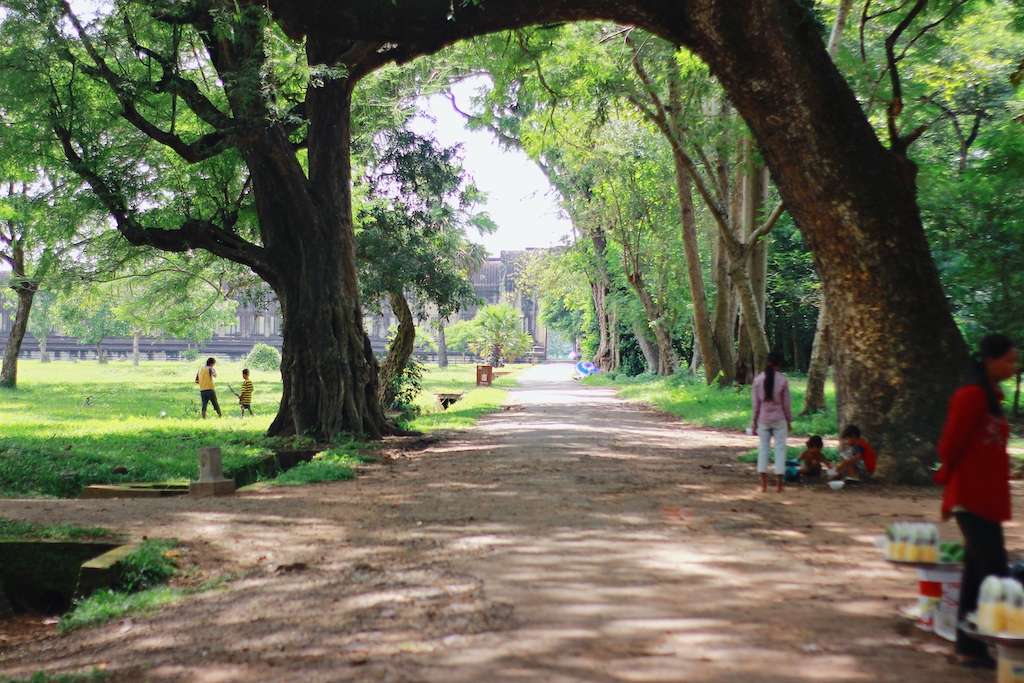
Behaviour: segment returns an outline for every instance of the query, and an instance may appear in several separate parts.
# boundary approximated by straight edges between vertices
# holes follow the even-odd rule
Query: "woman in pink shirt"
[[[760,476],[762,491],[767,491],[768,481],[768,460],[771,441],[774,437],[775,456],[774,469],[776,477],[776,490],[781,492],[783,488],[787,451],[787,437],[792,428],[791,403],[787,377],[777,370],[783,359],[776,353],[770,353],[767,358],[765,370],[754,379],[752,391],[752,400],[753,414],[752,426],[760,438],[757,469]]]

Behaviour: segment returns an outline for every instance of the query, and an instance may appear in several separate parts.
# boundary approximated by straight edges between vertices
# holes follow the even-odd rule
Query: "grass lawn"
[[[268,453],[263,434],[275,414],[281,391],[280,375],[253,370],[255,417],[242,419],[237,414],[237,403],[226,384],[239,385],[242,363],[218,363],[218,395],[226,417],[217,419],[211,408],[209,420],[199,419],[199,394],[193,381],[199,362],[153,362],[134,367],[129,362],[93,363],[20,361],[18,389],[0,391],[0,492],[7,495],[75,495],[84,484],[129,481],[183,480],[195,476],[197,449],[206,446],[221,446],[227,472]],[[113,470],[122,465],[129,472],[116,475]]]
[[[218,362],[218,394],[225,417],[217,419],[211,408],[208,420],[199,418],[199,393],[193,381],[200,362],[144,362],[137,368],[127,362],[57,362],[19,361],[19,387],[15,390],[0,390],[0,495],[15,496],[35,495],[74,496],[86,485],[97,483],[180,481],[195,477],[197,452],[200,447],[220,446],[226,473],[268,454],[273,447],[263,435],[276,413],[282,389],[279,373],[253,370],[255,417],[239,418],[237,401],[227,388],[228,382],[238,389],[243,363]],[[474,365],[456,365],[443,370],[429,366],[418,403],[423,412],[404,426],[425,431],[470,427],[482,414],[497,410],[505,399],[505,388],[514,385],[512,375],[500,377],[493,388],[476,389]],[[281,483],[303,483],[305,479],[343,479],[352,475],[338,456],[319,463]],[[433,394],[437,392],[466,391],[467,395],[447,412],[437,407]],[[127,468],[127,473],[114,473],[118,467]]]
[[[599,375],[584,380],[588,385],[614,387],[622,398],[646,403],[697,426],[743,430],[751,424],[751,402],[749,386],[738,386],[722,389],[709,387],[696,379],[683,375],[660,377],[645,375],[635,377]],[[837,435],[834,387],[830,381],[825,388],[828,411],[804,417],[797,416],[802,407],[806,385],[806,377],[788,375],[794,415],[793,433],[799,435],[817,434],[823,436]]]
[[[507,390],[516,384],[516,375],[530,365],[510,365],[496,370],[507,374],[495,377],[493,386],[477,388],[475,384],[476,376],[475,364],[452,365],[445,369],[431,367],[423,380],[423,390],[416,402],[421,414],[403,424],[407,429],[425,432],[456,429],[465,429],[473,426],[481,416],[498,410],[504,403],[507,396]],[[435,397],[435,393],[454,393],[465,392],[463,398],[446,410],[441,409]]]

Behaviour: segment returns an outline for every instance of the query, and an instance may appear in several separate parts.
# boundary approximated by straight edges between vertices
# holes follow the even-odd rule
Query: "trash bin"
[[[489,365],[478,365],[476,368],[476,386],[491,386],[493,381],[493,367]]]

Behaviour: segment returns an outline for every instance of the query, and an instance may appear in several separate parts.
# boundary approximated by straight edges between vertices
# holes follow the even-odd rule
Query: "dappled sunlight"
[[[476,430],[365,470],[355,481],[286,490],[259,490],[224,499],[135,501],[0,501],[0,514],[40,520],[59,510],[83,522],[105,525],[117,518],[125,532],[180,538],[209,565],[238,579],[153,614],[68,635],[45,666],[63,670],[88,669],[99,650],[118,653],[106,659],[128,677],[145,669],[147,680],[202,680],[206,672],[232,680],[284,680],[299,666],[311,681],[407,680],[467,683],[490,680],[569,681],[574,683],[687,682],[901,681],[908,661],[933,683],[960,681],[959,673],[925,650],[928,636],[917,635],[895,610],[916,596],[916,577],[883,562],[872,540],[889,520],[922,513],[908,496],[884,500],[868,489],[832,492],[822,487],[792,487],[782,495],[758,493],[753,467],[735,460],[750,443],[741,436],[684,430],[674,421],[616,401],[608,390],[572,386],[540,369],[527,371],[509,400],[523,409],[491,415]],[[0,658],[6,671],[28,672],[40,662],[32,647]],[[207,653],[188,666],[173,657],[180,651]],[[548,397],[565,390],[565,401]]]

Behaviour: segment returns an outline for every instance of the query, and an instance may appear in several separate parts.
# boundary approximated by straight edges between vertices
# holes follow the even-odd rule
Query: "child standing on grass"
[[[254,388],[253,383],[250,378],[250,370],[247,368],[242,370],[242,381],[239,396],[239,400],[241,411],[241,415],[243,418],[247,409],[251,417],[253,414],[251,406]]]
[[[828,467],[828,462],[825,458],[822,452],[823,446],[823,439],[819,436],[815,435],[810,437],[806,443],[806,450],[800,455],[800,473],[801,477],[814,478],[821,476],[823,469]]]
[[[201,398],[201,414],[203,419],[206,419],[207,409],[207,405],[212,403],[214,409],[219,417],[223,416],[216,395],[214,381],[216,374],[214,367],[216,362],[215,358],[211,357],[206,360],[206,365],[198,371],[196,376],[195,381],[199,386]]]
[[[792,425],[791,402],[787,378],[777,369],[782,362],[781,355],[773,352],[768,355],[766,362],[766,369],[754,379],[752,393],[753,415],[752,426],[760,438],[757,469],[760,476],[762,492],[767,491],[768,473],[768,462],[770,443],[774,437],[775,458],[774,469],[776,477],[776,491],[782,492],[786,465],[787,447],[786,441]]]
[[[837,478],[855,478],[863,480],[872,476],[876,470],[877,460],[877,454],[868,441],[861,436],[861,432],[856,425],[848,425],[841,434],[841,452],[842,460],[837,466]]]

